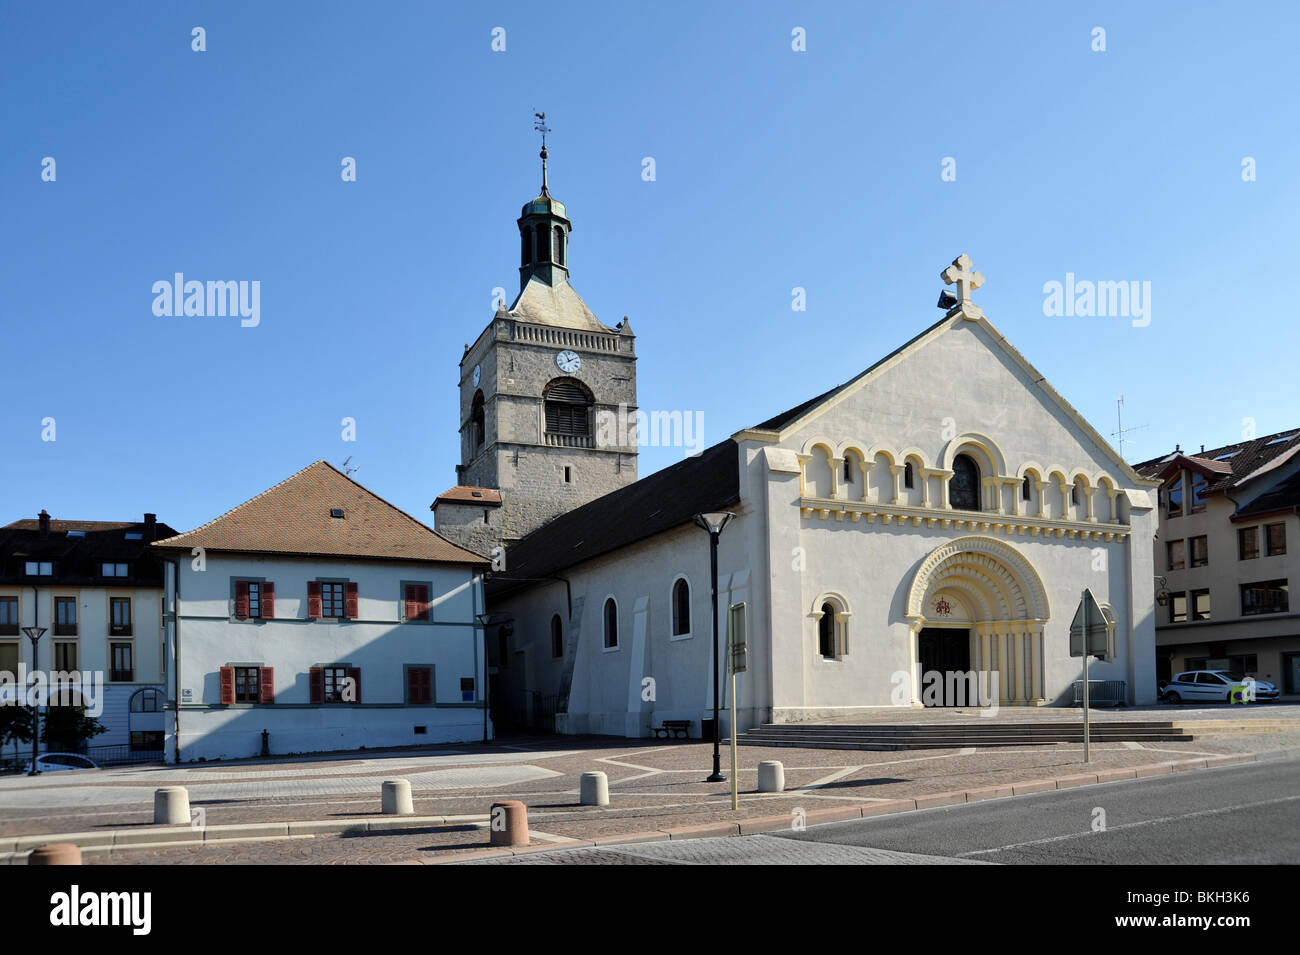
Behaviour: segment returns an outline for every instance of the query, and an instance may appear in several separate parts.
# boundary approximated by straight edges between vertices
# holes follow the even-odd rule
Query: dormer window
[[[143,536],[141,532],[128,532],[124,535],[126,540],[133,540],[137,541],[142,540]]]
[[[52,562],[43,562],[29,561],[25,563],[25,576],[52,576]]]
[[[103,563],[101,566],[101,576],[106,577],[115,577],[124,578],[129,576],[129,565],[125,563]]]

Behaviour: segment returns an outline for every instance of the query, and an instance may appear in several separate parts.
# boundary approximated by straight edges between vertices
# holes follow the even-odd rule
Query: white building
[[[320,460],[285,481],[193,531],[156,543],[166,557],[167,759],[172,762],[250,757],[262,752],[264,730],[273,755],[487,739],[492,734],[484,699],[485,662],[481,625],[483,559],[456,546]]]
[[[692,736],[713,716],[708,536],[691,522],[697,512],[727,509],[737,515],[720,537],[720,631],[725,642],[730,607],[743,604],[750,652],[737,694],[742,726],[860,713],[870,709],[959,703],[950,690],[927,693],[926,673],[980,672],[1002,706],[1069,705],[1083,664],[1069,655],[1068,631],[1083,588],[1091,588],[1108,622],[1108,652],[1091,666],[1092,679],[1121,681],[1127,703],[1153,702],[1156,695],[1152,578],[1153,490],[996,330],[969,297],[982,280],[963,255],[942,276],[960,292],[945,317],[850,381],[680,463],[561,515],[507,548],[505,571],[489,580],[490,646],[500,667],[500,699],[519,719],[553,711],[560,732],[643,736],[666,720],[692,720]],[[545,388],[542,378],[513,383],[520,392]]]

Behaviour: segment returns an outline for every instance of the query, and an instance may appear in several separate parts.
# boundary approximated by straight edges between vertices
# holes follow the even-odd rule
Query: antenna
[[[352,459],[352,455],[349,455],[342,464],[341,467],[345,475],[349,477],[360,468],[357,466],[349,467],[349,464]]]
[[[1125,429],[1122,424],[1122,411],[1124,403],[1124,396],[1120,394],[1117,400],[1117,431],[1112,433],[1112,437],[1116,438],[1117,448],[1122,459],[1124,455],[1123,445],[1126,443],[1135,443],[1123,436],[1129,432],[1143,429],[1149,426],[1145,425],[1135,426]]]

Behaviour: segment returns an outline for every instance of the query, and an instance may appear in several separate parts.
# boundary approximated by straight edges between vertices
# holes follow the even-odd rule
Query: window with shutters
[[[406,703],[414,705],[430,705],[434,703],[433,688],[433,681],[434,667],[430,665],[407,665],[405,669],[406,677]]]
[[[430,600],[431,584],[427,582],[412,582],[402,581],[401,619],[406,622],[430,622]]]
[[[358,615],[358,592],[356,583],[344,580],[314,580],[308,582],[308,605],[309,617],[341,620],[346,619],[356,619]]]
[[[591,434],[590,409],[594,402],[594,398],[586,386],[574,379],[564,378],[551,381],[543,391],[546,431],[552,434],[586,436]]]
[[[325,667],[321,669],[322,685],[322,694],[321,703],[332,703],[357,702],[358,696],[356,682],[353,676],[356,668],[342,667]]]
[[[562,226],[555,226],[553,230],[553,250],[554,262],[563,267],[565,263],[564,234]]]
[[[234,703],[256,703],[260,702],[261,681],[260,676],[261,667],[234,667],[235,690],[234,695]]]

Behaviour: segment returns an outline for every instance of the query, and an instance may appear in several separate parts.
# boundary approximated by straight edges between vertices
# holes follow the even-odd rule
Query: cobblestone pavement
[[[417,815],[482,815],[502,797],[526,802],[534,845],[557,845],[633,833],[803,812],[1074,774],[1084,769],[1078,744],[912,751],[821,750],[743,746],[739,751],[740,811],[731,811],[729,785],[704,782],[711,769],[712,748],[709,743],[549,737],[495,744],[327,759],[73,773],[50,777],[0,779],[0,836],[151,826],[153,788],[185,779],[192,805],[205,808],[207,825],[306,820],[337,820],[340,824],[378,815],[381,781],[395,777],[411,778]],[[486,848],[489,833],[479,826],[456,826],[156,849],[123,849],[86,855],[87,863],[300,863],[331,864],[417,861]],[[1210,755],[1300,748],[1300,726],[1286,731],[1215,736],[1189,742],[1095,744],[1088,772]],[[609,775],[611,803],[608,807],[578,806],[579,775],[594,769]],[[779,794],[756,793],[757,764],[769,758],[784,763],[787,791]],[[462,788],[430,788],[454,768],[484,773]],[[132,802],[84,802],[84,791],[101,795],[116,788],[132,793]],[[493,771],[530,769],[545,771],[494,782]],[[34,793],[45,793],[43,805],[26,804]],[[723,767],[728,771],[730,757],[724,746]],[[25,801],[22,807],[10,803],[15,794]],[[348,791],[330,790],[341,782]]]

